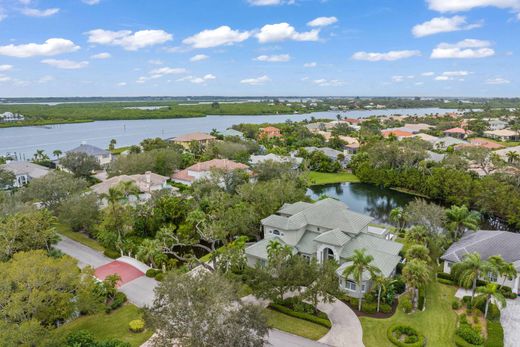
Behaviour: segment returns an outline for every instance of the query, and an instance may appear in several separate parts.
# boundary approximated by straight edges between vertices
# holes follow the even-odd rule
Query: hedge
[[[460,337],[471,345],[481,345],[485,342],[483,336],[472,327],[468,324],[460,324],[459,328],[457,328],[456,333],[456,335]]]
[[[488,336],[487,340],[484,344],[484,347],[503,347],[504,345],[504,333],[503,328],[500,322],[496,322],[487,320],[487,332]]]
[[[312,322],[330,329],[332,326],[331,322],[327,319],[317,317],[307,313],[303,313],[294,311],[284,306],[278,304],[270,303],[269,307],[277,311],[288,315],[297,318]]]
[[[456,347],[484,347],[484,345],[474,345],[467,342],[464,339],[457,335],[455,335],[455,339],[454,339]]]
[[[403,325],[393,325],[388,328],[387,333],[387,339],[395,345],[399,347],[423,347],[426,341],[424,335],[420,334],[417,330],[409,326]],[[405,334],[409,336],[416,336],[417,340],[413,342],[407,343],[404,341],[400,341],[394,334],[397,330],[401,334]]]
[[[442,284],[450,285],[454,285],[455,284],[454,281],[442,278],[437,278],[437,281]]]
[[[118,251],[111,250],[109,249],[107,249],[102,253],[107,257],[108,257],[112,259],[116,259],[122,256],[121,255]]]
[[[424,309],[425,301],[425,292],[424,288],[419,288],[418,293],[418,309],[422,311]]]
[[[440,279],[449,280],[453,282],[454,280],[453,275],[449,273],[442,272],[438,272],[437,275],[437,279]]]
[[[150,278],[154,278],[158,273],[161,273],[161,270],[151,268],[146,271],[146,276]]]
[[[488,311],[487,319],[493,321],[499,321],[500,319],[501,314],[499,308],[494,304],[490,302],[489,304]],[[485,300],[480,301],[482,302],[477,303],[479,304],[475,306],[478,308],[483,314],[485,311]]]

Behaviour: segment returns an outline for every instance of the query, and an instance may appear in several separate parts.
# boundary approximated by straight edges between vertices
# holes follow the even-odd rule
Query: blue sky
[[[421,96],[520,96],[520,0],[194,0],[0,0],[0,96],[73,96],[206,95],[248,96],[279,95]]]

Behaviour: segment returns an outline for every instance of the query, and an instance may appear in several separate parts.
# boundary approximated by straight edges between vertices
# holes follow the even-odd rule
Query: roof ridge
[[[483,242],[496,237],[499,235],[501,235],[505,232],[507,232],[508,231],[494,230],[480,230],[473,233],[475,234],[480,231],[483,232],[490,232],[497,233],[492,235],[488,237],[483,238],[460,247],[455,250],[465,250],[468,255],[467,247]],[[449,253],[446,253],[446,255],[453,254],[459,259],[460,259],[456,254],[454,250]]]

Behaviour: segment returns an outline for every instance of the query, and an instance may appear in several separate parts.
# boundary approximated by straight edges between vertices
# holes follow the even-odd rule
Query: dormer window
[[[278,230],[273,230],[273,234],[279,236],[280,235],[280,231]]]

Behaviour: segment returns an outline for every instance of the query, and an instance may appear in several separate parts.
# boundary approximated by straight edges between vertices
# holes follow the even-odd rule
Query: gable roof
[[[505,261],[512,263],[520,261],[520,234],[507,231],[501,231],[479,230],[481,231],[467,233],[458,241],[452,244],[448,249],[441,257],[441,259],[453,262],[458,262],[463,260],[464,256],[470,253],[477,252],[484,260],[494,255],[501,255]],[[520,269],[520,264],[517,268]]]
[[[200,132],[194,132],[196,133],[191,133],[178,136],[171,139],[174,142],[183,142],[200,141],[213,140],[217,138],[213,136],[206,133]]]
[[[84,153],[88,155],[95,156],[107,156],[112,154],[110,152],[105,150],[98,147],[87,144],[81,144],[81,145],[73,149],[66,152],[67,153]]]
[[[168,178],[164,176],[153,173],[149,173],[130,175],[122,175],[113,177],[106,180],[89,188],[97,194],[104,194],[108,193],[109,189],[114,187],[123,182],[134,182],[141,192],[148,192],[152,186],[160,186],[167,182]],[[147,181],[149,177],[149,182]]]
[[[316,151],[318,151],[322,153],[328,157],[333,159],[336,160],[338,156],[338,155],[343,154],[343,152],[327,147],[319,147],[321,148],[315,147],[304,147],[304,148],[308,153],[312,153]]]
[[[46,167],[26,161],[12,161],[5,164],[0,165],[0,169],[2,169],[10,172],[17,176],[26,175],[32,178],[39,178],[44,176],[48,174],[50,170]]]
[[[208,161],[197,163],[187,168],[187,170],[191,171],[200,172],[209,171],[212,169],[220,169],[230,171],[241,169],[245,170],[249,168],[247,165],[240,163],[227,159],[213,159]]]
[[[276,241],[280,243],[282,245],[286,245],[286,243],[280,238],[276,236],[270,238],[266,238],[251,245],[247,247],[246,247],[245,251],[247,255],[250,255],[260,259],[267,260],[268,256],[267,247],[271,241]],[[293,249],[293,253],[297,251]]]
[[[458,127],[454,128],[453,128],[445,130],[444,133],[455,134],[470,134],[473,132],[469,130],[468,130]]]
[[[351,240],[351,237],[349,236],[345,233],[338,229],[335,229],[328,231],[321,234],[314,239],[315,241],[341,247],[346,243]]]

